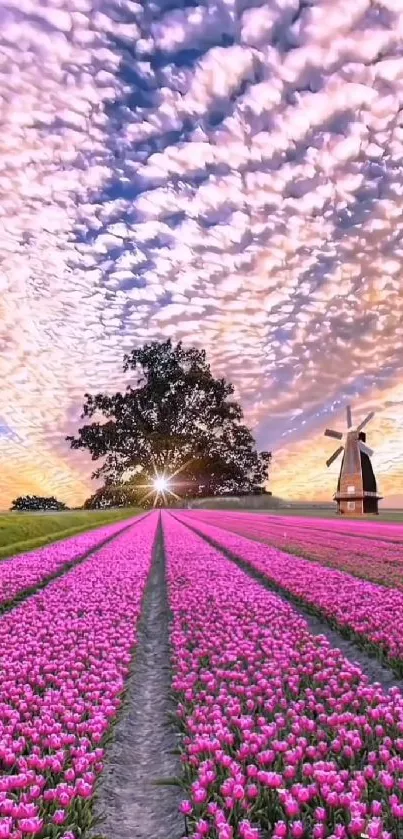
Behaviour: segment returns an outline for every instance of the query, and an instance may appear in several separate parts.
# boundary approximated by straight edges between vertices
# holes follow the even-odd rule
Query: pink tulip
[[[93,786],[89,784],[82,780],[79,780],[78,784],[76,786],[76,791],[79,796],[83,798],[90,798],[93,792]]]
[[[364,832],[365,826],[365,819],[357,816],[352,818],[349,825],[349,831],[352,836],[360,836]]]
[[[396,819],[403,820],[403,804],[395,803],[393,803],[391,807],[392,813],[392,814]]]
[[[255,784],[249,784],[246,788],[246,797],[249,799],[256,799],[259,795],[259,787]]]
[[[44,823],[43,819],[36,817],[32,817],[19,820],[19,825],[18,825],[23,834],[32,835],[36,835],[42,831]]]
[[[54,812],[52,819],[53,822],[58,825],[62,824],[66,821],[67,817],[67,814],[65,810],[59,809]]]
[[[291,796],[287,796],[284,801],[284,806],[286,813],[288,817],[293,818],[300,813],[300,808],[298,802]]]
[[[245,796],[245,792],[243,786],[240,784],[236,784],[234,787],[233,792],[233,796],[236,801],[240,801],[243,800]]]
[[[196,804],[200,804],[206,801],[207,799],[207,794],[206,790],[202,787],[198,787],[193,793],[193,799]]]
[[[252,826],[248,820],[241,820],[239,827],[239,832],[241,839],[259,839],[259,832],[258,828]]]
[[[11,836],[12,824],[12,819],[8,818],[0,818],[0,839],[7,839]]]

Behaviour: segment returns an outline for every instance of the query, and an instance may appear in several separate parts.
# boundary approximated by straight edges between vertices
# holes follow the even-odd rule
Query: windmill
[[[362,430],[374,416],[374,412],[369,413],[357,427],[353,427],[351,408],[348,404],[346,408],[347,420],[347,429],[344,445],[340,445],[333,453],[326,462],[328,468],[344,450],[336,492],[334,498],[337,502],[339,513],[355,516],[365,514],[378,514],[378,502],[381,497],[378,492],[375,477],[370,458],[374,452],[366,444],[366,434]],[[324,435],[341,441],[343,437],[343,432],[326,429]]]

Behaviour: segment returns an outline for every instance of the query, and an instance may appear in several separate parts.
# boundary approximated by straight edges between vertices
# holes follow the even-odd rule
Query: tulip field
[[[403,675],[403,591],[365,581],[343,571],[336,570],[284,552],[215,526],[198,518],[192,520],[198,532],[216,541],[219,546],[236,555],[242,561],[259,571],[272,584],[324,617],[368,648],[385,657],[399,675]],[[403,543],[401,549],[403,563]]]
[[[204,520],[247,537],[264,542],[288,552],[306,557],[320,563],[381,584],[403,589],[403,526],[391,525],[377,525],[372,522],[363,524],[349,521],[336,528],[337,521],[315,521],[314,527],[305,519],[259,516],[248,514],[231,514],[210,512],[204,514]]]
[[[155,518],[146,518],[136,524],[136,558],[133,562],[133,536],[129,530],[67,573],[2,616],[0,620],[1,677],[0,696],[0,839],[36,836],[73,838],[79,836],[88,823],[88,801],[92,795],[96,777],[102,767],[103,750],[100,746],[111,719],[115,716],[136,641],[136,626],[151,560],[157,522]],[[86,550],[96,534],[93,530],[85,543]],[[11,568],[21,558],[8,561]],[[69,830],[78,825],[81,832]]]
[[[124,530],[129,526],[127,521],[120,521],[101,528],[78,535],[52,545],[48,545],[26,554],[20,554],[7,561],[0,561],[0,611],[5,604],[14,600],[17,596],[47,580],[64,568]]]
[[[365,530],[367,523],[298,521],[248,514],[163,510],[115,523],[0,562],[0,760],[0,839],[96,839],[120,839],[119,826],[106,833],[94,820],[96,809],[112,807],[115,793],[120,809],[119,764],[114,764],[114,785],[102,801],[102,779],[109,765],[111,744],[137,696],[129,694],[142,648],[151,642],[149,620],[161,620],[146,604],[157,587],[170,620],[160,625],[170,649],[170,718],[165,718],[159,696],[145,685],[141,695],[145,707],[136,707],[139,749],[123,739],[118,759],[141,780],[124,792],[133,799],[125,836],[172,839],[299,839],[403,839],[403,696],[399,681],[403,673],[403,591],[388,569],[403,563],[403,528]],[[395,676],[395,684],[386,690],[326,637],[326,625],[347,636],[369,660],[381,659]],[[175,777],[160,779],[162,756],[143,749],[148,729],[142,717],[153,722],[152,736],[172,725],[178,744],[170,757]],[[169,832],[165,800],[157,784],[179,788],[177,835]],[[303,613],[308,608],[323,621],[324,632],[313,635]],[[290,528],[300,555],[284,549],[280,531]],[[162,666],[151,649],[149,667]],[[149,816],[156,800],[161,810]]]

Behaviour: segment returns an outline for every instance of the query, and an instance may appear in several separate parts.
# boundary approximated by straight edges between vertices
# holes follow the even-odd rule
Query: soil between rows
[[[109,839],[178,839],[185,834],[184,821],[178,810],[182,796],[177,786],[158,783],[166,779],[180,776],[179,755],[172,753],[178,747],[178,737],[170,721],[174,706],[171,696],[171,677],[169,635],[169,614],[165,578],[165,561],[160,523],[153,563],[144,596],[142,614],[138,629],[138,641],[121,716],[113,730],[113,739],[106,755],[105,766],[100,779],[94,813],[97,818],[103,815],[95,834]]]

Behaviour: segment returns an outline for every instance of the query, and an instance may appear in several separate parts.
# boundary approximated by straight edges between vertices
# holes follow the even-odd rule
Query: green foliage
[[[25,496],[20,496],[13,500],[12,503],[11,510],[26,511],[48,511],[46,510],[60,511],[68,509],[65,503],[57,500],[54,496],[50,497],[44,497],[27,495]]]
[[[234,387],[223,379],[213,378],[204,350],[184,349],[181,343],[174,346],[170,340],[161,343],[151,342],[124,357],[124,371],[133,371],[134,380],[125,393],[86,395],[82,418],[87,420],[102,414],[104,421],[95,420],[80,428],[77,437],[66,437],[73,449],[87,449],[94,461],[104,458],[103,464],[94,472],[93,477],[105,479],[104,493],[111,487],[122,489],[122,482],[129,480],[125,488],[131,500],[140,501],[156,473],[173,476],[172,485],[176,493],[182,497],[198,497],[257,492],[267,480],[271,455],[267,452],[257,452],[252,434],[243,423],[242,409],[233,399]]]
[[[115,485],[107,484],[99,489],[84,502],[84,509],[107,509],[108,507],[121,508],[126,508],[135,505],[136,501],[135,494],[130,491],[130,486],[126,486],[119,483]]]

